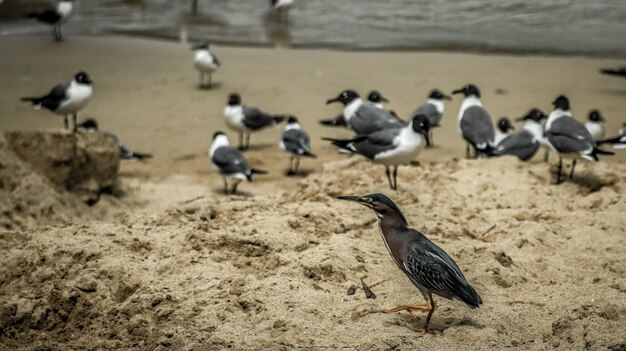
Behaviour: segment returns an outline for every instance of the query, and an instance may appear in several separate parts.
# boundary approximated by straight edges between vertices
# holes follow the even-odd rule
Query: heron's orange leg
[[[417,318],[413,312],[416,310],[421,311],[428,312],[428,313],[424,327],[420,335],[424,335],[431,334],[428,329],[429,322],[434,312],[436,306],[431,294],[429,294],[429,300],[427,305],[405,305],[396,307],[385,311],[387,313],[393,313],[403,311],[407,311],[413,318]]]

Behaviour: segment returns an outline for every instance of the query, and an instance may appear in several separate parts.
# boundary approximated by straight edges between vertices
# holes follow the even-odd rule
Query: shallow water
[[[427,0],[302,0],[296,3],[289,16],[289,25],[278,23],[267,14],[268,2],[261,0],[199,0],[196,14],[191,11],[191,0],[168,1],[164,0],[76,0],[76,12],[64,29],[65,35],[80,34],[94,35],[112,33],[120,33],[167,38],[178,40],[207,40],[218,43],[272,46],[313,47],[374,50],[405,49],[512,52],[525,53],[574,54],[598,56],[626,57],[626,1],[618,0],[471,0],[465,1]],[[47,2],[23,0],[5,0],[0,7],[0,35],[12,35],[46,33],[49,29],[28,19],[19,18],[19,14]]]

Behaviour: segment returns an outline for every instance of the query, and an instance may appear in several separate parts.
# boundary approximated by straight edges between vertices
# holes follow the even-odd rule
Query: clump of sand
[[[505,347],[536,350],[623,349],[626,333],[622,327],[626,312],[625,260],[623,253],[626,203],[624,186],[626,166],[614,164],[584,164],[576,179],[559,186],[550,185],[547,164],[523,164],[510,158],[481,161],[451,160],[401,168],[398,192],[385,191],[405,213],[411,225],[425,233],[453,257],[485,301],[479,310],[471,310],[460,303],[440,299],[431,324],[436,336],[421,338],[417,336],[425,318],[414,320],[407,314],[385,314],[382,310],[401,304],[421,302],[422,297],[391,261],[377,231],[375,216],[364,208],[334,199],[335,195],[369,193],[387,186],[383,169],[356,158],[326,163],[322,172],[303,177],[292,190],[266,196],[223,196],[216,193],[196,196],[154,213],[135,211],[133,205],[127,204],[128,215],[93,221],[81,221],[44,229],[34,224],[22,230],[7,230],[0,237],[0,245],[6,253],[0,261],[0,341],[9,348],[100,349],[296,349],[345,348],[363,350],[402,349],[500,349]],[[360,286],[360,277],[372,286],[377,298],[368,300],[360,288],[353,296],[346,293],[351,285]],[[149,189],[158,189],[160,183],[153,181]]]
[[[92,204],[98,200],[102,192],[112,192],[116,185],[119,165],[119,152],[113,142],[102,133],[73,134],[65,131],[22,132],[17,131],[0,133],[0,211],[1,215],[0,226],[7,229],[22,228],[40,224],[44,221],[62,221],[69,222],[87,212],[85,203]]]

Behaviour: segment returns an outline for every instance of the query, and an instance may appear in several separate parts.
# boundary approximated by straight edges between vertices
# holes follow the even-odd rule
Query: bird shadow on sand
[[[209,91],[213,90],[218,89],[222,86],[222,83],[220,82],[214,82],[210,85],[199,85],[201,84],[196,85],[196,87],[198,90]]]
[[[575,174],[573,178],[566,180],[575,184],[585,189],[590,192],[595,192],[601,190],[605,186],[609,185],[613,185],[615,182],[609,179],[601,178],[595,174],[590,172],[583,172],[585,173]]]
[[[284,175],[289,177],[292,178],[305,178],[311,174],[313,173],[313,169],[299,169],[297,174],[291,174],[289,170],[285,170],[283,173]]]
[[[225,193],[225,191],[223,187],[216,187],[212,189],[213,194],[220,196],[227,197],[240,197],[249,198],[254,197],[252,193],[241,190],[238,188],[236,193],[235,194],[229,193]]]
[[[459,318],[431,319],[429,326],[429,331],[435,334],[440,334],[448,329],[464,326],[468,326],[477,329],[481,329],[485,328],[485,325],[479,323],[470,318],[464,317],[466,318]],[[424,323],[426,319],[426,315],[417,315],[417,318],[413,318],[408,313],[404,313],[393,323],[408,328],[418,333],[422,331]]]

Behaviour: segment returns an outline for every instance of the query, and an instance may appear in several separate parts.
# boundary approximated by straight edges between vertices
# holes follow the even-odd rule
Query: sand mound
[[[105,135],[96,133],[76,134],[62,132],[10,132],[0,133],[0,211],[3,215],[0,220],[0,226],[7,229],[27,227],[39,223],[43,220],[53,220],[70,221],[85,212],[85,203],[95,204],[102,192],[111,192],[117,180],[119,161],[117,148]]]
[[[386,192],[398,203],[411,223],[453,256],[486,303],[478,310],[470,310],[458,302],[437,299],[440,305],[431,322],[436,337],[417,338],[424,319],[413,320],[406,314],[386,314],[381,311],[399,304],[422,303],[420,294],[393,264],[377,232],[375,216],[363,207],[333,199],[335,195],[368,193],[387,185],[383,169],[355,158],[326,164],[323,173],[311,175],[283,194],[265,197],[204,195],[175,205],[158,215],[130,211],[125,217],[48,228],[43,236],[40,228],[5,232],[0,238],[0,245],[6,253],[0,261],[0,340],[10,348],[99,349],[249,349],[342,348],[364,350],[401,349],[499,349],[505,347],[535,350],[554,348],[561,350],[623,348],[626,332],[622,327],[626,312],[625,260],[623,253],[626,203],[624,194],[625,166],[585,163],[575,181],[557,187],[549,185],[547,165],[526,165],[511,159],[476,161],[453,160],[400,169],[399,193]],[[353,285],[359,286],[363,276],[378,298],[368,300],[360,288],[351,296],[346,291]]]

